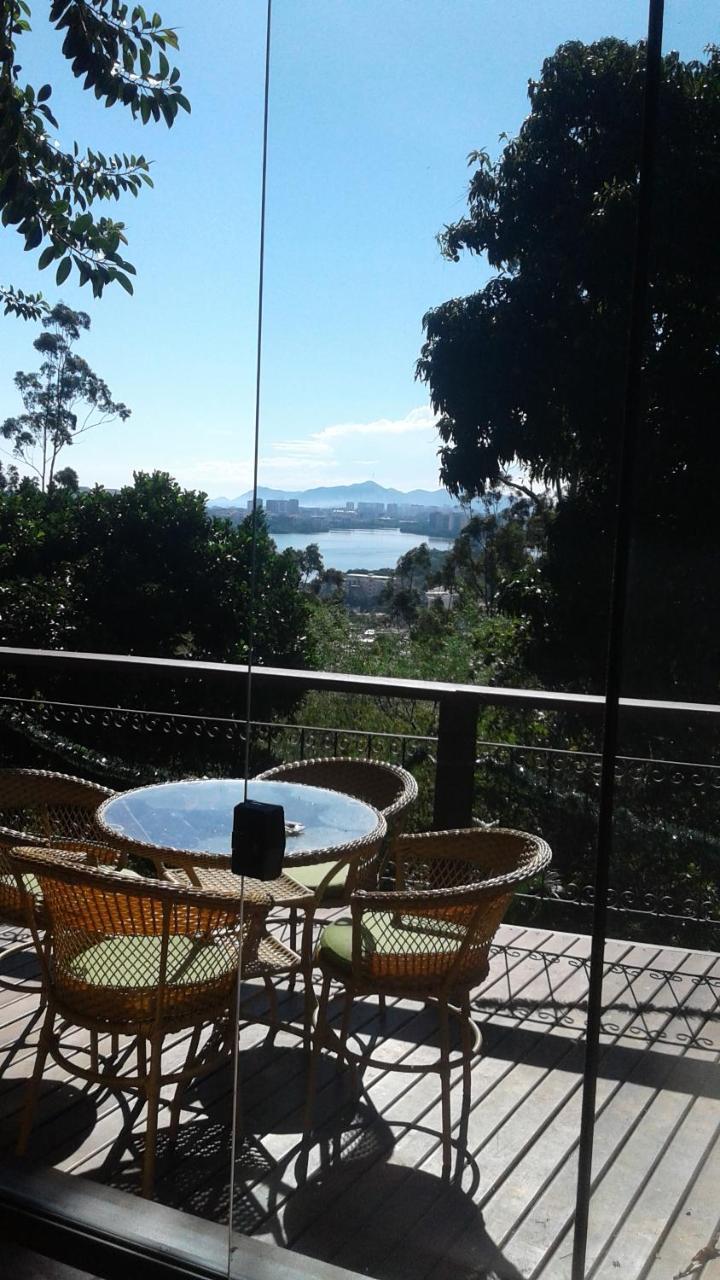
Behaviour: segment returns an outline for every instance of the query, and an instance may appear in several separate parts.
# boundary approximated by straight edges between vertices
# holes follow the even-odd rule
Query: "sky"
[[[647,20],[645,0],[273,0],[273,16],[260,460],[260,484],[291,489],[372,479],[404,490],[438,485],[437,435],[426,389],[413,378],[427,309],[481,287],[489,273],[478,257],[448,264],[439,253],[435,234],[464,213],[468,178],[467,155],[475,147],[499,154],[501,132],[516,133],[528,110],[527,83],[561,41],[609,36],[642,38]],[[184,486],[231,498],[250,487],[253,443],[259,212],[265,0],[157,0],[165,24],[178,28],[183,89],[192,103],[192,116],[180,115],[173,129],[137,123],[119,106],[107,111],[74,80],[40,0],[34,0],[34,28],[21,44],[23,71],[36,86],[50,80],[63,146],[76,140],[104,153],[131,150],[152,157],[155,186],[107,211],[127,222],[128,255],[138,272],[132,299],[115,285],[98,301],[70,280],[58,292],[51,272],[37,273],[38,252],[25,254],[17,233],[0,227],[0,280],[89,312],[93,326],[78,349],[132,412],[128,421],[98,428],[62,456],[85,484],[122,485],[138,470],[167,470]],[[36,367],[35,326],[0,316],[0,420],[22,410],[12,375]],[[667,0],[664,45],[696,58],[717,32],[717,0]]]

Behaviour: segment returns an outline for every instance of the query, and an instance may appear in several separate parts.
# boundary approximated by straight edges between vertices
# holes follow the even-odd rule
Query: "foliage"
[[[503,510],[496,503],[487,505],[485,514],[472,517],[458,536],[443,565],[442,582],[450,589],[461,593],[481,602],[488,613],[496,612],[501,603],[503,590],[518,579],[531,565],[528,543],[531,537],[537,546],[539,534],[537,528],[539,517],[533,515],[531,524],[528,499],[521,499],[513,502]],[[485,501],[493,494],[485,494]]]
[[[0,495],[0,643],[106,652],[242,662],[247,658],[251,540],[250,521],[238,526],[207,516],[204,494],[181,489],[167,474],[136,474],[133,484],[114,493],[99,487],[83,494],[56,487],[44,494],[26,479]],[[291,667],[302,665],[307,651],[306,603],[299,589],[297,569],[291,556],[277,553],[260,518],[257,561],[258,586],[255,614],[255,638],[258,660]],[[27,610],[35,597],[40,605],[46,592],[56,607],[41,608],[32,623]]]
[[[322,600],[329,600],[340,601],[344,599],[345,587],[345,576],[342,571],[329,567],[321,570],[313,585],[314,593]]]
[[[548,555],[537,571],[528,570],[524,601],[516,590],[515,606],[533,621],[530,660],[538,677],[556,687],[602,688],[608,590],[613,533],[617,430],[621,415],[643,87],[644,48],[607,38],[589,46],[574,41],[559,48],[529,87],[530,115],[494,163],[486,152],[473,152],[468,214],[440,236],[444,254],[455,260],[462,251],[485,255],[497,274],[473,296],[451,300],[427,314],[418,374],[427,383],[440,418],[442,477],[453,492],[482,493],[513,469],[554,491],[558,510],[548,529]],[[720,351],[716,339],[720,297],[720,248],[715,226],[720,186],[715,144],[720,128],[720,50],[710,47],[705,62],[681,62],[676,52],[663,59],[651,268],[651,311],[643,370],[643,429],[634,503],[634,539],[626,665],[627,691],[636,696],[717,700],[718,676],[715,657],[720,605],[712,563],[717,539],[712,504],[697,501],[707,479],[718,471],[720,440],[709,429],[720,395]]]
[[[0,496],[0,645],[231,662],[247,662],[250,612],[251,521],[235,526],[207,515],[204,494],[183,490],[165,473],[136,474],[133,484],[113,494],[99,487],[83,494],[55,485],[44,494],[29,479],[9,483]],[[313,659],[307,627],[308,603],[292,556],[277,553],[261,517],[258,522],[254,663],[301,668]],[[244,702],[229,703],[225,692],[209,689],[190,672],[171,681],[134,676],[131,671],[102,678],[97,671],[66,684],[63,677],[24,676],[21,692],[93,704],[117,705],[201,715],[243,716]],[[183,747],[180,772],[217,766],[231,755],[233,769],[242,771],[236,740],[212,734],[207,748],[199,738],[191,751],[164,735],[110,732],[101,725],[85,729],[81,718],[72,734],[79,743],[134,762],[153,761],[167,770]],[[252,710],[258,719],[289,711],[294,703],[284,695],[257,693]]]
[[[48,312],[42,332],[33,345],[43,358],[39,371],[33,374],[18,372],[14,379],[23,400],[26,413],[5,420],[0,428],[3,438],[13,441],[13,454],[37,475],[43,492],[56,481],[68,487],[77,488],[77,477],[70,467],[56,474],[56,463],[60,452],[88,430],[119,418],[125,422],[131,411],[122,403],[114,402],[106,384],[73,349],[82,331],[91,328],[87,313],[77,312],[60,302]],[[81,421],[77,414],[81,405],[87,410]]]
[[[437,618],[438,609],[423,609],[416,627],[404,633],[391,628],[378,631],[371,644],[359,643],[357,625],[339,603],[319,603],[311,613],[309,629],[317,669],[380,677],[482,684],[509,683],[520,676],[518,641],[523,626],[516,620],[502,617],[488,618],[468,599],[462,607],[443,613],[433,627],[427,620]],[[378,731],[426,735],[436,732],[436,708],[434,703],[401,701],[390,697],[369,699],[312,693],[306,696],[301,715],[310,723]]]
[[[323,574],[323,560],[318,543],[308,543],[306,547],[289,549],[297,565],[303,584],[307,584],[313,576]]]
[[[429,583],[431,575],[431,559],[429,547],[425,542],[418,546],[410,549],[398,559],[397,563],[380,598],[380,604],[387,612],[391,622],[399,625],[411,626],[418,621],[424,606],[423,593]]]
[[[68,151],[61,148],[48,132],[59,127],[49,103],[53,93],[50,83],[36,87],[21,82],[21,67],[17,61],[19,41],[30,31],[31,10],[26,0],[4,0],[0,8],[0,205],[3,226],[15,226],[28,251],[41,250],[38,265],[41,271],[54,263],[57,286],[62,285],[75,266],[81,286],[89,281],[97,298],[108,283],[117,282],[130,294],[135,267],[121,255],[121,247],[127,243],[122,222],[92,213],[96,202],[119,199],[124,192],[136,197],[143,185],[153,186],[145,155],[106,155],[89,149],[82,153],[76,141]],[[132,8],[121,0],[51,0],[48,19],[63,36],[62,51],[74,74],[107,108],[120,102],[146,125],[151,119],[172,125],[180,109],[191,110],[180,83],[180,72],[169,64],[166,50],[178,48],[176,31],[163,26],[159,13],[148,17],[140,4]],[[0,290],[5,312],[37,320],[47,308],[41,294],[25,294],[8,286]]]

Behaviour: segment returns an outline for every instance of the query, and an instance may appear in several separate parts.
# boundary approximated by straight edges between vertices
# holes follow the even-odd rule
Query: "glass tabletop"
[[[144,843],[185,852],[204,852],[230,855],[233,808],[243,799],[244,781],[235,779],[200,779],[152,785],[117,795],[104,802],[97,813],[100,823],[113,833]],[[372,806],[342,793],[303,784],[276,781],[250,780],[248,787],[249,799],[282,805],[290,828],[286,834],[286,860],[291,861],[294,855],[326,849],[335,852],[363,837],[385,834],[384,818]]]

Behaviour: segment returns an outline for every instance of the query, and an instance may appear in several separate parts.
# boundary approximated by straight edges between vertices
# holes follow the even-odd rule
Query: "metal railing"
[[[552,871],[520,898],[518,909],[537,922],[582,929],[589,927],[600,776],[600,752],[593,749],[603,699],[586,695],[371,678],[330,673],[257,668],[259,702],[295,704],[289,712],[252,720],[251,733],[253,772],[279,761],[318,755],[354,755],[388,760],[410,766],[420,782],[419,826],[462,827],[480,821],[538,830],[550,842],[555,854]],[[246,667],[120,656],[0,649],[4,682],[0,700],[5,759],[39,763],[88,776],[119,788],[195,773],[242,773],[246,727],[243,712]],[[615,853],[608,907],[622,933],[716,947],[720,924],[720,764],[629,754],[616,760]],[[310,691],[370,700],[433,704],[433,733],[413,733],[305,722],[302,699]],[[715,726],[718,706],[627,700],[623,704],[630,720],[675,725]],[[512,720],[515,742],[486,734],[486,719],[500,710]],[[569,747],[577,738],[589,745]]]

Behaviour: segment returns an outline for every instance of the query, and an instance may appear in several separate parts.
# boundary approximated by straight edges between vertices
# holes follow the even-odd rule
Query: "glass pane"
[[[715,26],[710,7],[671,3],[666,6],[652,217],[650,330],[644,360],[625,635],[623,693],[649,701],[640,709],[622,711],[616,778],[611,905],[593,1175],[587,1274],[600,1278],[621,1273],[653,1279],[700,1270],[716,1255],[717,1100],[714,1079],[718,1049],[717,754],[714,713],[697,705],[717,703],[718,664],[715,644],[717,528],[700,498],[715,448],[707,430],[717,372],[717,344],[710,334],[717,307],[719,258],[706,213],[717,194],[717,166],[710,145],[717,108],[718,68],[716,53],[706,48]]]
[[[81,165],[128,174],[149,158],[155,187],[105,203],[89,200],[92,213],[125,222],[127,241],[118,251],[137,268],[133,297],[115,280],[96,298],[76,267],[57,284],[58,261],[38,275],[39,245],[27,252],[15,218],[2,219],[2,282],[69,307],[33,322],[2,316],[3,452],[0,485],[1,570],[0,645],[104,655],[93,662],[50,654],[27,667],[5,649],[0,680],[0,1144],[3,1159],[14,1152],[36,1062],[41,1072],[27,1150],[32,1163],[65,1172],[74,1194],[94,1183],[127,1192],[133,1229],[142,1231],[141,1190],[176,1211],[210,1219],[227,1253],[234,1036],[228,1034],[243,926],[239,884],[229,873],[229,843],[199,861],[172,789],[178,779],[221,777],[228,790],[225,835],[243,790],[245,739],[243,679],[230,665],[247,659],[251,553],[247,532],[212,520],[205,501],[212,459],[235,465],[253,403],[255,326],[252,306],[238,308],[238,294],[256,279],[261,61],[251,33],[240,33],[232,6],[218,6],[210,25],[189,0],[167,0],[162,19],[179,33],[180,51],[154,49],[150,74],[177,60],[192,115],[180,108],[171,130],[87,93],[78,31],[66,41],[79,81],[61,51],[68,32],[54,29],[41,5],[33,6],[32,30],[18,37],[19,85],[31,83],[69,188],[76,137]],[[99,807],[149,786],[170,796],[162,832],[103,823]],[[181,1222],[164,1240],[152,1234],[150,1244],[171,1248],[197,1239],[197,1265],[204,1264],[202,1236]],[[152,1054],[163,1033],[157,1138],[145,1097],[157,1083]],[[294,596],[278,606],[279,584],[272,603],[284,613],[275,635],[295,634]],[[37,952],[27,925],[21,887],[30,888],[37,912]],[[84,206],[67,191],[80,242],[89,232]],[[41,1062],[41,1029],[52,1015],[57,1040]],[[241,85],[243,126],[221,127],[236,105]],[[44,1012],[39,988],[42,957],[50,954]],[[8,849],[33,844],[24,864],[8,862]],[[8,133],[3,133],[0,175],[4,204]],[[40,159],[32,145],[27,172],[37,178]],[[2,55],[11,6],[3,5]],[[219,673],[200,669],[198,661],[221,663]],[[270,644],[261,635],[260,654],[268,662]]]
[[[274,978],[280,1027],[269,1044],[255,1018],[272,1014],[260,981],[247,982],[247,1020],[239,1039],[240,1114],[236,1139],[233,1268],[243,1274],[243,1235],[369,1276],[548,1275],[570,1267],[598,807],[601,696],[604,689],[617,437],[622,402],[640,119],[637,42],[647,29],[646,5],[547,6],[530,29],[521,5],[461,4],[452,15],[436,4],[339,6],[280,2],[273,9],[260,494],[269,531],[278,548],[294,553],[307,604],[305,670],[314,671],[284,715],[253,714],[256,749],[285,786],[317,785],[357,796],[378,811],[401,801],[387,821],[392,841],[358,865],[301,861],[289,839],[285,867],[313,895],[308,907],[277,902],[267,927],[301,962],[315,952],[312,1060],[302,1046],[306,1007],[302,976]],[[457,961],[458,942],[472,927],[463,910],[489,866],[514,867],[525,857],[530,871],[511,905],[494,903],[467,968]],[[456,1013],[468,995],[484,1048],[474,1056],[463,1017],[449,1013],[449,1120],[442,1099],[442,975],[458,973]],[[388,764],[406,769],[414,781],[384,795],[372,789]],[[465,830],[465,837],[436,842],[431,828]],[[462,1058],[471,1061],[469,1103],[464,1109]],[[390,897],[353,900],[358,886]],[[543,845],[552,846],[553,863],[542,878]],[[396,843],[400,826],[423,839]],[[517,845],[497,827],[528,833]]]

